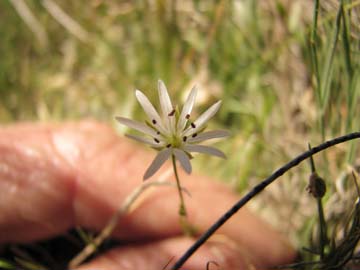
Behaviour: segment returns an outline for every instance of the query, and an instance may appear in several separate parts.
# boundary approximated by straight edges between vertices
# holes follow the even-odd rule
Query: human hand
[[[144,171],[153,158],[154,154],[146,152],[124,138],[119,138],[109,127],[96,122],[87,121],[78,123],[52,124],[19,124],[0,128],[0,243],[25,243],[58,235],[77,225],[98,231],[102,229],[130,193],[141,184]],[[182,230],[179,224],[177,191],[173,186],[156,188],[144,196],[132,211],[122,217],[113,233],[113,237],[128,240],[129,244],[117,247],[83,265],[77,269],[117,270],[128,269],[162,269],[172,257],[177,258],[193,243],[194,239],[181,235]],[[227,269],[266,268],[291,261],[295,253],[286,240],[246,209],[242,209],[219,230],[218,234],[213,237],[191,257],[182,269],[205,269],[207,261],[216,261],[223,270]],[[237,201],[238,197],[224,185],[201,176],[181,174],[182,185],[191,193],[191,198],[185,198],[190,222],[201,232],[205,230],[221,215]],[[154,176],[155,179],[161,172]]]

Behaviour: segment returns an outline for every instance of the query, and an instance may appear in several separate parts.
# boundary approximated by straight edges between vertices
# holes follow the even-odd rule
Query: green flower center
[[[173,148],[180,148],[183,142],[182,138],[179,138],[181,137],[175,135],[174,133],[170,138],[168,138],[169,143],[170,143]]]

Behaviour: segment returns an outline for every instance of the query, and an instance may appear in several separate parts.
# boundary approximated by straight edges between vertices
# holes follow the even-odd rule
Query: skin
[[[140,145],[120,137],[108,126],[94,121],[85,121],[74,123],[50,124],[24,123],[0,127],[0,243],[24,243],[56,236],[77,225],[97,230],[101,230],[126,197],[142,182],[143,173],[154,157],[154,152],[144,150]],[[117,238],[127,240],[128,244],[113,249],[78,268],[104,270],[140,269],[155,270],[162,269],[171,258],[178,258],[195,240],[182,235],[179,223],[178,209],[179,203],[176,189],[172,186],[154,188],[142,196],[130,212],[121,219],[113,234]],[[284,237],[246,209],[242,209],[228,222],[182,267],[187,270],[205,269],[207,261],[216,261],[222,269],[268,268],[272,266],[291,262],[295,256],[295,252]],[[205,177],[194,174],[190,176],[180,173],[181,184],[191,193],[191,197],[185,196],[190,221],[202,233],[222,214],[238,200],[238,196],[224,185]],[[164,168],[148,181],[158,178],[167,168]],[[218,269],[214,264],[209,269]],[[170,176],[170,181],[175,180]]]

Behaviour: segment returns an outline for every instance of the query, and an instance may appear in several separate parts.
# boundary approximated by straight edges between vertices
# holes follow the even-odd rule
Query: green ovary
[[[168,138],[168,142],[170,143],[173,148],[180,148],[180,147],[182,144],[182,139],[175,135],[172,135],[172,137]]]

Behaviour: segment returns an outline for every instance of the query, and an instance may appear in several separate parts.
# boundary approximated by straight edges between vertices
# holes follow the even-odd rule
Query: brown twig
[[[165,186],[173,185],[173,183],[165,182],[166,176],[163,176],[160,180],[153,182],[143,182],[143,184],[135,189],[125,200],[122,205],[117,211],[111,218],[108,223],[96,238],[90,243],[74,258],[70,261],[69,266],[70,269],[74,268],[81,264],[85,260],[95,251],[97,247],[103,243],[103,241],[109,237],[115,228],[119,221],[122,216],[129,212],[130,208],[139,197],[139,196],[145,192],[148,188],[156,186],[162,186],[167,185]]]

